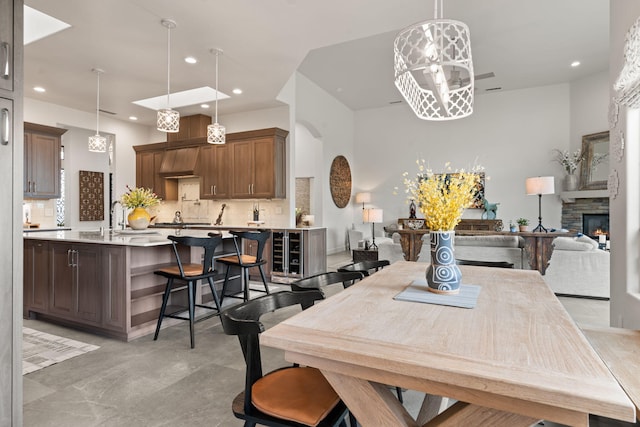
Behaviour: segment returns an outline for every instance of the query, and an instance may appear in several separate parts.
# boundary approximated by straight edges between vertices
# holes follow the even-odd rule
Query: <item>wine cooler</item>
[[[272,282],[288,283],[303,277],[304,266],[303,247],[304,249],[303,235],[303,231],[277,230],[273,230],[272,237]]]

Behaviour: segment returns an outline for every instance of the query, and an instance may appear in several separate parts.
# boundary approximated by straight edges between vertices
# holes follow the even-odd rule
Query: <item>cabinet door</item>
[[[53,198],[60,197],[60,153],[61,145],[59,137],[40,134],[36,133],[32,133],[30,143],[30,174],[33,187],[32,190],[32,197]]]
[[[252,198],[253,172],[253,145],[252,141],[244,141],[240,142],[235,142],[231,144],[232,150],[232,159],[233,169],[231,194],[232,198]]]
[[[48,243],[43,241],[35,240],[24,240],[24,277],[23,281],[24,287],[24,316],[28,315],[29,310],[33,310],[46,313],[49,302],[49,270]]]
[[[0,0],[0,9],[2,12],[0,15],[0,88],[9,91],[14,91],[13,83],[14,79],[13,72],[14,68],[13,63],[14,54],[13,33],[14,29],[13,20],[13,1],[9,0]]]
[[[50,284],[51,288],[49,310],[53,313],[64,316],[68,318],[72,318],[74,309],[73,298],[73,284],[74,274],[72,245],[64,243],[50,243]]]
[[[177,200],[177,180],[167,180],[160,176],[159,172],[164,155],[164,150],[155,150],[151,151],[143,151],[136,154],[136,187],[151,188],[158,196],[164,200]]]
[[[269,198],[275,196],[275,174],[274,151],[274,143],[272,138],[255,139],[252,143],[253,173],[253,177],[252,196],[258,198]]]
[[[121,331],[126,331],[127,320],[126,315],[127,299],[126,288],[127,278],[126,273],[127,269],[126,262],[126,258],[127,248],[119,246],[105,245],[102,249],[102,273],[101,282],[103,286],[102,293],[103,297],[102,318],[102,323],[105,327]]]
[[[200,148],[200,164],[199,168],[201,177],[200,194],[200,199],[227,199],[230,197],[229,184],[229,150],[228,145],[213,145]]]
[[[75,265],[73,281],[74,311],[74,317],[99,324],[101,320],[102,289],[100,256],[101,252],[100,246],[88,244],[74,245]]]

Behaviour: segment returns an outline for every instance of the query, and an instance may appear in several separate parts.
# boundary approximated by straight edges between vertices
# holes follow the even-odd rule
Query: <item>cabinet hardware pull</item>
[[[10,79],[10,46],[8,42],[1,42],[0,47],[3,53],[2,72],[2,78],[6,80]]]
[[[68,266],[71,266],[72,264],[70,258],[71,254],[71,250],[68,249],[67,252],[67,260]]]
[[[215,186],[211,185],[210,188],[210,193],[213,195],[215,195]]]
[[[217,190],[216,185],[213,185],[213,195],[217,195]]]
[[[251,194],[251,184],[249,184],[248,187],[248,193]]]
[[[2,118],[0,122],[2,127],[0,134],[1,135],[0,144],[4,145],[8,145],[10,136],[10,132],[11,128],[10,123],[10,113],[7,108],[3,108],[0,110]]]

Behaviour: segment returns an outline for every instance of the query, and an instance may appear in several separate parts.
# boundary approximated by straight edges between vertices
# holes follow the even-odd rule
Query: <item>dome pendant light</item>
[[[177,26],[176,22],[170,19],[162,19],[161,24],[167,28],[168,39],[167,46],[167,103],[166,108],[158,111],[157,116],[157,130],[169,133],[177,133],[179,130],[179,121],[180,117],[179,112],[171,109],[170,104],[170,36],[171,30]]]
[[[219,49],[212,49],[211,52],[215,54],[216,58],[216,70],[215,93],[216,91],[215,100],[215,117],[214,124],[208,125],[207,130],[207,142],[210,144],[225,144],[226,136],[225,138],[226,128],[218,123],[218,57],[223,51]]]
[[[88,144],[88,148],[90,152],[102,153],[106,152],[106,138],[99,134],[99,111],[100,89],[100,74],[104,73],[104,70],[97,68],[95,68],[91,71],[97,75],[97,92],[96,115],[96,135],[89,137]]]
[[[474,90],[474,74],[471,53],[470,33],[467,25],[459,21],[443,19],[442,0],[434,0],[434,19],[418,23],[404,29],[397,36],[394,43],[394,63],[395,85],[419,119],[432,120],[451,120],[469,116],[473,112]]]

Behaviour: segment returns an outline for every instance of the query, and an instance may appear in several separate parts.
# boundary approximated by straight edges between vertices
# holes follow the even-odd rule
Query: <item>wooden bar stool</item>
[[[249,300],[249,268],[258,267],[265,290],[260,292],[270,293],[263,268],[266,261],[263,257],[263,252],[267,241],[270,237],[272,231],[266,230],[259,230],[257,231],[229,231],[234,237],[234,243],[236,251],[236,255],[218,258],[217,261],[227,266],[221,297],[221,301],[226,297],[243,299],[245,302]],[[229,276],[232,267],[239,267],[241,270],[243,292],[243,296],[239,297],[235,295],[227,295],[226,293]],[[240,248],[244,240],[251,240],[257,243],[256,255],[244,254]]]
[[[185,320],[189,320],[191,348],[194,348],[194,317],[195,307],[199,307],[216,310],[215,315],[219,315],[221,303],[214,285],[214,278],[217,273],[214,269],[213,258],[216,247],[222,242],[222,236],[210,234],[210,237],[203,238],[186,236],[167,236],[171,241],[177,264],[153,272],[167,278],[167,282],[163,296],[163,299],[153,340],[157,340],[161,326],[163,318],[167,317]],[[178,307],[167,314],[167,304],[172,291],[187,288],[188,298],[188,317],[175,314],[186,310],[184,307]],[[199,264],[182,261],[177,246],[178,244],[190,247],[202,247],[204,251],[203,261]],[[207,280],[214,300],[215,307],[195,303],[196,293],[196,285],[201,280]],[[174,287],[175,280],[181,283]]]

